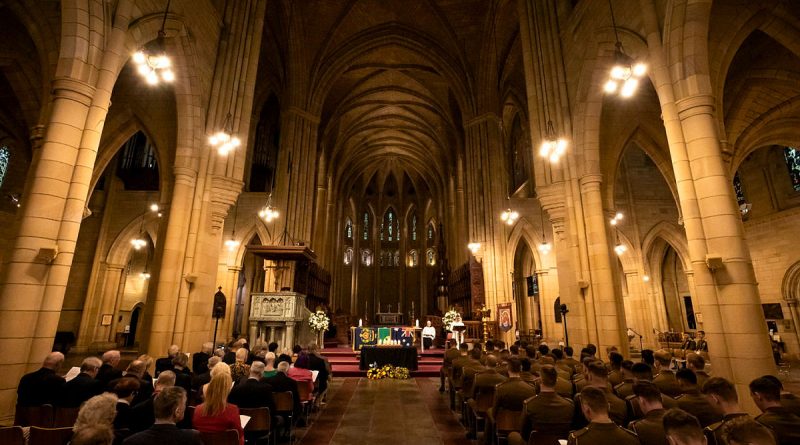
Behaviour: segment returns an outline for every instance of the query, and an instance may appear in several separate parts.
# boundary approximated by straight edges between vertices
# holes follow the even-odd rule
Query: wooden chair
[[[269,443],[271,436],[271,414],[268,407],[262,407],[258,408],[239,408],[240,415],[250,416],[250,420],[244,428],[245,437],[248,442],[257,443],[262,442],[263,438]]]
[[[200,435],[204,445],[239,445],[239,435],[237,430],[230,429],[222,432],[201,432]]]
[[[54,414],[54,409],[52,405],[46,404],[45,405],[33,407],[18,407],[16,408],[14,424],[20,426],[35,426],[43,428],[50,428],[53,426]]]
[[[470,432],[473,437],[477,437],[477,432],[484,429],[483,425],[487,412],[494,405],[495,387],[485,387],[481,388],[477,388],[474,394],[473,402],[469,404],[470,412],[468,427]]]
[[[553,423],[549,424],[542,423],[534,425],[533,430],[530,435],[528,443],[530,445],[559,445],[559,440],[568,438],[571,427],[571,423]]]
[[[30,429],[29,445],[66,445],[70,442],[73,432],[71,427],[57,428],[43,428],[32,426]]]
[[[314,402],[315,402],[315,399],[310,388],[306,384],[298,384],[298,389],[299,397],[301,402],[302,412],[303,419],[308,423],[310,412]]]
[[[54,418],[52,426],[55,428],[68,427],[72,427],[75,423],[78,416],[79,408],[74,408],[56,407],[54,410]]]
[[[24,433],[22,427],[18,426],[13,426],[9,427],[0,427],[0,443],[7,445],[25,445]]]
[[[506,441],[509,434],[514,431],[520,431],[521,427],[520,420],[522,417],[522,410],[513,410],[499,409],[494,415],[494,426],[493,437],[496,444],[500,444],[502,441]]]
[[[279,392],[273,393],[273,398],[275,406],[276,415],[280,415],[286,419],[284,423],[284,427],[291,444],[292,432],[292,428],[294,420],[294,398],[291,391],[284,392]]]

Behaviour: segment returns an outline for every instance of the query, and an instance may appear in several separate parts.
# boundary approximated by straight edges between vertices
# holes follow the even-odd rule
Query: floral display
[[[443,324],[446,331],[451,331],[452,325],[455,321],[460,315],[456,310],[452,309],[446,312],[442,319]]]
[[[379,367],[374,363],[367,371],[367,377],[371,380],[379,380],[387,378],[394,379],[410,379],[410,372],[408,368],[402,367],[394,367],[390,365],[386,365]]]
[[[309,316],[309,324],[312,330],[316,333],[328,330],[330,320],[324,311],[318,310]]]

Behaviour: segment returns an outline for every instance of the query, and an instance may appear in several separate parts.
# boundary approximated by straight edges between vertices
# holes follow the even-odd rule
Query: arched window
[[[417,241],[417,217],[415,212],[413,215],[412,213],[411,228],[411,235],[412,241]]]
[[[800,152],[797,148],[791,147],[784,147],[784,156],[789,172],[790,180],[795,191],[800,191]]]
[[[399,231],[399,224],[395,213],[393,209],[389,208],[384,215],[381,225],[380,237],[381,241],[395,242],[400,240]]]
[[[426,250],[426,264],[429,266],[435,266],[436,264],[436,253],[434,249],[430,248]]]
[[[369,214],[366,210],[363,215],[363,240],[366,240],[365,241],[369,239],[370,224],[369,219]]]
[[[353,251],[352,247],[347,247],[344,252],[344,256],[343,261],[346,266],[348,266],[352,264],[353,255]]]
[[[433,222],[429,222],[427,229],[427,240],[429,241],[433,241],[435,234],[435,232]]]
[[[417,250],[412,250],[407,253],[407,256],[406,263],[408,267],[413,268],[418,266],[418,261],[419,259]]]
[[[6,175],[10,158],[10,151],[5,145],[0,148],[0,187],[2,187],[3,182]]]
[[[150,142],[142,131],[139,131],[131,136],[121,148],[119,156],[119,163],[117,171],[117,175],[123,182],[126,190],[154,191],[159,189],[159,172],[155,148]]]
[[[354,239],[353,238],[353,228],[352,221],[348,218],[347,218],[345,226],[345,239],[350,240]]]
[[[361,264],[368,267],[372,265],[373,261],[373,255],[371,250],[367,249],[361,249]]]
[[[734,176],[733,181],[733,185],[738,204],[741,205],[746,203],[746,199],[744,193],[740,176],[738,170]]]

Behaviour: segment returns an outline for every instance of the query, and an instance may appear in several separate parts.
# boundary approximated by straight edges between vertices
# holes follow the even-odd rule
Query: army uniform
[[[619,398],[625,399],[629,396],[634,394],[633,389],[634,381],[631,379],[627,379],[622,382],[614,387],[614,391]]]
[[[725,415],[724,415],[722,420],[709,426],[704,429],[704,432],[708,442],[707,445],[727,445],[727,442],[722,439],[725,432],[725,425],[732,420],[741,417],[751,417],[745,413],[734,413]]]
[[[661,393],[674,398],[683,393],[678,383],[674,373],[670,370],[663,369],[653,378],[652,383],[656,385]]]
[[[623,379],[622,374],[620,370],[613,370],[609,373],[608,378],[608,380],[612,387],[615,387],[623,382]]]
[[[625,400],[627,408],[628,418],[630,420],[635,420],[642,419],[644,415],[640,407],[638,397],[635,395],[628,396]],[[665,394],[661,394],[662,404],[665,409],[678,408],[677,400]]]
[[[570,434],[568,440],[568,445],[639,445],[639,441],[636,434],[613,423],[596,423],[592,422],[587,426]]]
[[[582,364],[577,360],[571,357],[566,357],[568,358],[565,358],[560,362],[571,368],[573,374],[577,372],[577,370],[578,366]]]
[[[628,414],[628,410],[626,402],[615,395],[607,386],[603,388],[599,388],[604,392],[609,405],[609,416],[614,423],[618,425],[625,425]],[[585,418],[581,410],[580,399],[580,393],[577,393],[574,398],[575,410],[573,424],[576,428],[580,428],[586,426],[589,420]]]
[[[568,380],[559,377],[556,382],[555,389],[557,393],[563,397],[567,398],[572,399],[574,395],[573,387],[572,383]]]
[[[650,411],[640,420],[633,421],[629,424],[628,428],[638,435],[639,441],[641,445],[667,445],[667,441],[665,431],[663,425],[663,418],[666,413],[665,409],[656,409]]]
[[[463,368],[462,379],[462,385],[463,395],[465,400],[474,397],[474,391],[473,384],[474,386],[475,376],[479,373],[485,371],[487,368],[482,365],[474,363],[470,363]]]
[[[523,437],[529,437],[532,430],[537,429],[544,425],[554,425],[556,424],[569,425],[572,421],[574,410],[574,405],[573,401],[565,398],[554,392],[541,392],[540,394],[524,401],[523,420],[521,431]]]
[[[784,407],[772,407],[766,409],[762,414],[756,417],[756,421],[768,427],[773,431],[777,445],[793,445],[800,444],[800,417],[792,413]]]
[[[712,407],[705,397],[697,389],[693,389],[687,391],[676,399],[679,408],[691,414],[697,418],[702,427],[706,427],[722,420],[722,416],[713,411]]]
[[[787,392],[782,392],[780,401],[783,406],[796,415],[800,416],[800,398],[794,394]]]
[[[497,385],[495,390],[494,405],[487,414],[485,434],[488,443],[492,443],[495,419],[498,412],[503,411],[522,411],[525,400],[536,395],[535,389],[533,386],[517,377],[513,377]]]
[[[460,351],[456,348],[450,348],[445,351],[443,359],[443,363],[440,372],[440,376],[441,382],[439,390],[441,392],[445,391],[444,390],[445,379],[448,371],[452,365],[452,361],[460,357]]]
[[[698,389],[702,389],[703,386],[707,380],[711,378],[706,372],[701,370],[702,371],[697,371],[695,372],[697,379],[697,385]]]
[[[496,385],[507,380],[507,378],[499,373],[493,368],[489,368],[475,375],[472,390],[473,397],[468,400],[467,418],[467,422],[469,429],[469,437],[473,437],[477,434],[476,425],[475,413],[478,407],[476,400],[477,395],[488,390],[495,391]]]

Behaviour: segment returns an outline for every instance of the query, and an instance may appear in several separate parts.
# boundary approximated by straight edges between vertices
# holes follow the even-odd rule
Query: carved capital
[[[232,205],[235,204],[242,189],[244,184],[241,180],[239,180],[225,176],[219,176],[215,175],[211,177],[211,203],[212,231],[218,231],[223,227],[225,219]]]

